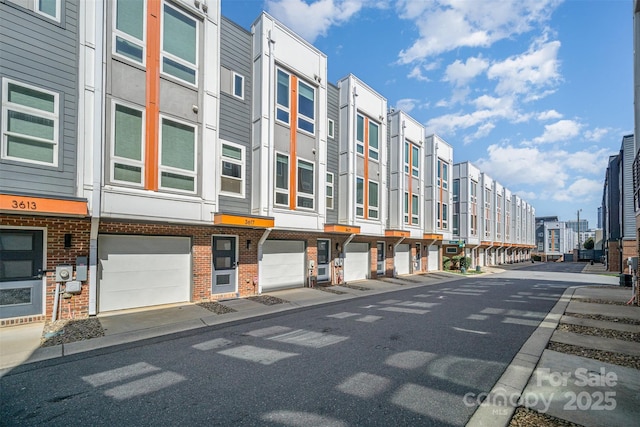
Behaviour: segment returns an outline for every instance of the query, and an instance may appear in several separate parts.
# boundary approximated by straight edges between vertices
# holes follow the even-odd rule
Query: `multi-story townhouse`
[[[450,256],[459,254],[463,254],[471,258],[471,263],[473,267],[480,265],[481,226],[479,222],[481,219],[481,209],[479,193],[481,186],[481,171],[469,162],[455,163],[453,169],[453,197],[455,201],[454,214],[454,219],[453,217],[455,238],[464,243],[464,248],[462,251],[455,245],[450,245],[445,247],[445,255]]]
[[[544,261],[555,261],[563,259],[564,254],[572,253],[577,242],[577,233],[570,228],[566,226],[566,223],[561,221],[546,221],[542,223],[543,243],[543,254],[542,256]]]
[[[494,264],[493,253],[494,255],[493,247],[495,231],[495,219],[494,180],[482,171],[480,179],[480,187],[479,202],[481,207],[480,216],[481,239],[480,243],[479,258],[481,266]]]
[[[352,233],[338,245],[344,255],[342,280],[349,281],[373,277],[379,274],[393,273],[394,254],[401,239],[406,237],[405,233],[387,232],[387,124],[386,120],[387,100],[353,75],[349,75],[338,81],[340,126],[339,147],[339,175],[337,180],[340,191],[338,202],[338,224],[330,230],[344,230]],[[387,237],[394,241],[387,246]]]
[[[458,249],[461,244],[453,240],[453,222],[449,220],[453,204],[453,147],[437,135],[433,134],[426,137],[425,142],[425,177],[424,204],[425,208],[424,231],[428,247],[428,257],[431,262],[429,270],[436,269],[435,259],[440,259],[442,250],[451,257],[451,247]]]
[[[513,239],[512,241],[513,231],[512,213],[513,209],[512,200],[512,195],[511,191],[507,187],[504,190],[504,256],[504,263],[513,263]]]
[[[88,217],[88,204],[82,193],[83,182],[82,167],[78,159],[82,149],[82,135],[78,135],[78,86],[79,14],[83,3],[77,0],[55,0],[44,2],[33,0],[7,0],[0,3],[0,91],[2,99],[0,157],[0,277],[0,323],[10,324],[43,319],[52,314],[56,285],[55,268],[60,265],[80,266],[77,277],[71,270],[68,279],[75,278],[83,282],[74,282],[74,293],[81,292],[71,303],[61,304],[60,308],[73,313],[86,313],[87,300],[85,272],[89,250],[90,223]]]
[[[406,238],[396,249],[396,273],[401,274],[438,269],[439,259],[436,251],[433,257],[429,258],[429,246],[440,241],[441,234],[424,234],[424,192],[425,184],[424,127],[414,119],[401,110],[395,111],[391,110],[388,118],[390,131],[389,146],[389,220],[388,231],[393,230],[400,233],[405,233]]]
[[[494,252],[493,263],[499,265],[505,262],[504,231],[505,227],[504,218],[504,196],[505,190],[503,186],[495,180],[493,184],[494,208],[494,220],[495,228],[494,226],[493,250]]]

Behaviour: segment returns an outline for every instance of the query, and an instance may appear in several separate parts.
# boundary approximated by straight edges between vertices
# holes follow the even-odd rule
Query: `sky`
[[[604,180],[608,159],[619,152],[623,135],[633,134],[633,0],[221,0],[222,15],[248,30],[263,10],[287,26],[328,56],[328,80],[333,83],[351,73],[386,98],[389,107],[401,109],[425,126],[427,134],[436,133],[454,147],[454,163],[468,161],[533,206],[537,216],[557,216],[564,221],[586,218],[591,229],[597,227],[597,209],[601,204]]]

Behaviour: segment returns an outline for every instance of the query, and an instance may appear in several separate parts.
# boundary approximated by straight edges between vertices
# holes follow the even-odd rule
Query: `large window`
[[[169,4],[165,3],[163,7],[163,11],[162,58],[161,59],[163,72],[193,85],[197,85],[197,73],[198,65],[197,61],[198,43],[198,30],[197,21]]]
[[[410,148],[411,144],[407,141],[405,141],[404,148],[404,170],[405,174],[409,173],[410,153]]]
[[[334,175],[331,173],[327,173],[326,176],[326,208],[329,209],[334,209]]]
[[[374,219],[378,219],[379,215],[379,186],[377,182],[369,181],[368,202],[368,214],[369,218]]]
[[[369,138],[368,142],[369,146],[369,158],[377,161],[379,158],[379,125],[369,120]]]
[[[356,181],[356,217],[364,217],[364,179],[357,176]]]
[[[445,162],[440,159],[438,159],[437,172],[437,180],[438,184],[441,188],[446,189],[448,188],[448,163]]]
[[[276,171],[275,185],[276,189],[275,192],[275,204],[280,205],[289,205],[289,157],[286,155],[277,153],[276,156]]]
[[[221,189],[221,193],[224,193],[236,196],[244,196],[244,174],[245,164],[244,147],[228,143],[222,143],[222,164]]]
[[[419,177],[419,159],[420,161],[419,153],[419,149],[416,145],[412,145],[412,176],[417,177]]]
[[[404,223],[407,224],[409,223],[409,194],[410,193],[406,192],[404,194],[404,204],[403,202],[404,208],[403,210],[404,214]]]
[[[142,185],[144,174],[144,114],[143,110],[116,103],[114,103],[112,111],[113,118],[111,164],[111,180],[131,184]]]
[[[303,160],[298,160],[297,179],[298,184],[297,187],[298,190],[297,195],[297,205],[299,208],[314,209],[314,164]]]
[[[298,128],[303,130],[312,134],[315,132],[315,89],[300,80],[298,83]]]
[[[194,126],[165,118],[161,118],[161,127],[160,170],[160,188],[188,192],[192,193],[196,191],[196,130]]]
[[[441,225],[442,229],[448,229],[448,204],[444,203],[442,205],[442,218]]]
[[[59,117],[59,94],[4,79],[3,83],[2,112],[2,158],[54,166],[58,165]]]
[[[356,127],[357,125],[356,134],[356,150],[358,154],[364,155],[364,132],[365,120],[363,116],[358,114],[357,119]]]
[[[411,208],[412,212],[411,221],[412,225],[418,225],[419,223],[419,199],[418,195],[412,194],[412,199]]]
[[[290,104],[289,100],[290,94],[290,75],[280,69],[277,69],[277,75],[276,108],[276,119],[289,125],[289,110]]]
[[[146,2],[143,0],[116,0],[114,4],[114,13],[113,52],[136,62],[144,64],[145,60],[145,6]]]

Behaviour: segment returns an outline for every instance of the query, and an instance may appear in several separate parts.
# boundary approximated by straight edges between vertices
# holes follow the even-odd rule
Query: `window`
[[[195,163],[196,155],[196,130],[194,126],[184,123],[175,121],[165,118],[161,118],[160,142],[161,146],[160,151],[160,188],[169,189],[193,193],[196,191],[196,167]]]
[[[459,191],[460,185],[460,181],[459,179],[455,179],[453,182],[453,193],[452,198],[453,196],[453,202],[455,203],[459,202],[459,197],[460,189]]]
[[[233,73],[233,95],[238,98],[240,99],[244,99],[244,76],[241,75],[236,73]]]
[[[298,83],[298,128],[310,133],[314,135],[315,129],[315,89],[300,80]]]
[[[477,182],[473,181],[471,181],[470,188],[470,199],[471,203],[477,203]]]
[[[61,0],[35,0],[35,11],[40,14],[50,17],[59,22],[60,18]]]
[[[2,114],[2,158],[54,166],[58,165],[59,117],[59,94],[4,79],[3,83]]]
[[[143,0],[116,0],[114,4],[114,27],[112,44],[114,53],[122,56],[139,63],[144,64],[145,60],[145,6],[146,2]]]
[[[363,178],[357,177],[356,180],[356,217],[364,217],[364,182]]]
[[[369,194],[368,203],[369,207],[368,208],[368,217],[374,219],[378,219],[379,215],[379,187],[377,182],[369,181],[369,187],[368,196]]]
[[[197,29],[197,21],[184,13],[166,3],[163,8],[163,27],[161,60],[163,72],[193,85],[197,85],[197,46],[198,42]]]
[[[330,138],[334,138],[335,127],[335,123],[332,119],[328,119],[328,137]]]
[[[314,209],[314,164],[303,160],[298,160],[298,170],[297,175],[298,187],[297,206],[301,208],[310,209]]]
[[[404,223],[408,224],[409,222],[409,194],[410,193],[406,192],[404,194]]]
[[[276,116],[277,120],[281,121],[289,125],[289,98],[290,94],[289,85],[290,75],[279,69],[277,71],[277,87],[276,102],[277,106],[276,111]]]
[[[448,229],[448,205],[444,203],[442,205],[442,226],[441,224],[442,229]]]
[[[223,193],[229,193],[233,195],[244,196],[244,169],[245,165],[244,160],[244,147],[234,145],[227,143],[222,143],[222,163],[221,186],[220,191]]]
[[[404,171],[407,175],[409,172],[410,152],[410,143],[407,141],[405,141],[404,150]]]
[[[416,146],[412,145],[412,176],[417,177],[419,177],[419,148]]]
[[[280,205],[289,205],[289,156],[281,154],[276,154],[276,174],[275,185],[276,189],[275,196],[275,204]]]
[[[458,214],[454,212],[452,220],[452,230],[453,234],[459,236],[459,214]]]
[[[334,176],[332,173],[327,173],[326,176],[326,208],[329,209],[334,209],[334,184],[333,180]]]
[[[114,181],[142,185],[144,173],[144,159],[143,155],[144,145],[144,114],[143,110],[138,109],[115,103],[114,102],[112,113],[113,118],[111,164],[111,179]]]
[[[369,120],[369,137],[368,141],[369,145],[369,158],[377,161],[379,158],[379,125]]]
[[[364,155],[364,124],[365,120],[363,116],[357,114],[357,119],[356,142],[356,150],[358,154]]]
[[[440,186],[444,189],[448,189],[448,164],[438,158],[437,177],[438,186]]]
[[[437,202],[437,220],[436,225],[437,223],[437,228],[442,228],[441,223],[441,203],[439,202]]]
[[[411,206],[412,214],[411,222],[414,226],[419,224],[419,201],[418,195],[413,194],[412,197],[412,202]]]

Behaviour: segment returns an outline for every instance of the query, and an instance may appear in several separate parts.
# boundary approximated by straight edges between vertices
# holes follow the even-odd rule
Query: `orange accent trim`
[[[145,166],[146,170],[145,179],[145,189],[153,191],[158,191],[159,135],[159,95],[160,73],[160,40],[161,34],[160,21],[161,7],[162,3],[158,0],[149,0],[147,3],[147,47],[146,66],[147,70],[146,77],[146,131],[145,154]]]
[[[275,220],[273,218],[263,217],[256,217],[236,215],[216,213],[213,220],[214,225],[221,225],[236,226],[254,228],[273,228],[275,224]]]
[[[491,246],[492,244],[492,242],[490,241],[481,241],[480,244],[482,246]]]
[[[369,189],[369,173],[368,169],[369,157],[369,118],[365,116],[364,119],[364,183],[364,219],[368,219],[369,201],[368,193]]]
[[[324,231],[326,233],[335,233],[356,234],[360,234],[360,226],[347,226],[335,224],[325,224]]]
[[[443,235],[439,234],[423,234],[423,239],[428,240],[443,240]]]
[[[296,172],[297,172],[297,154],[296,150],[297,118],[297,90],[298,78],[294,75],[290,75],[290,154],[291,161],[290,166],[290,181],[291,183],[289,192],[290,196],[289,204],[290,210],[296,210],[297,185],[298,179]]]
[[[11,213],[34,214],[52,214],[63,215],[80,216],[84,217],[88,215],[87,201],[71,200],[66,200],[37,197],[0,194],[0,211],[7,211]]]
[[[401,238],[399,237],[407,238],[411,235],[409,231],[395,230],[385,230],[385,237],[394,237]]]

